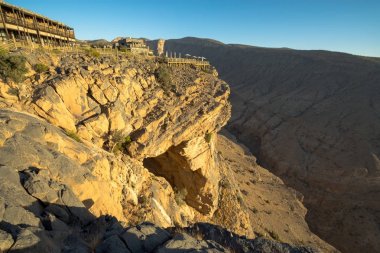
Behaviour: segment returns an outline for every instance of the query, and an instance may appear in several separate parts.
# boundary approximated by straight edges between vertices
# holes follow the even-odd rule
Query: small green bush
[[[19,96],[19,90],[16,88],[11,87],[11,88],[8,89],[8,93],[15,96]]]
[[[122,136],[120,132],[116,132],[118,133],[115,133],[112,139],[115,144],[114,145],[112,149],[112,152],[116,154],[117,153],[121,151],[124,151],[127,147],[132,141],[131,137],[129,135],[124,137]]]
[[[254,234],[258,237],[266,237],[266,235],[262,233],[257,231],[258,232],[254,232]]]
[[[269,234],[274,240],[279,241],[280,241],[280,239],[279,235],[275,232],[271,230],[267,232],[269,233]]]
[[[212,138],[212,133],[206,133],[205,136],[205,140],[207,143],[211,143],[210,142]]]
[[[237,199],[240,205],[245,206],[244,200],[243,199],[241,195],[239,195],[238,194]]]
[[[63,52],[61,50],[57,49],[53,49],[52,52],[57,55],[61,54]]]
[[[155,76],[159,83],[161,83],[163,88],[165,91],[169,91],[171,87],[171,78],[170,69],[165,65],[161,64],[156,70],[155,72]]]
[[[89,48],[85,49],[86,54],[91,57],[99,58],[100,56],[100,51],[99,53],[96,49],[92,48]]]
[[[82,140],[80,138],[76,133],[71,131],[67,131],[66,134],[67,136],[73,139],[78,142],[82,143]]]
[[[124,46],[120,46],[118,49],[119,51],[124,53],[127,52],[128,52],[128,48]]]
[[[33,68],[35,72],[40,73],[46,72],[50,69],[49,68],[47,65],[40,63],[38,63],[34,65]]]
[[[1,49],[0,52],[0,74],[1,78],[7,81],[11,80],[17,83],[19,83],[25,80],[25,75],[28,71],[25,65],[26,61],[26,58],[22,56],[16,55],[11,55],[3,49]]]

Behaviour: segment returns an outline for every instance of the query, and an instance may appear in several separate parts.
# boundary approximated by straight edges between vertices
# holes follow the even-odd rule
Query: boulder
[[[8,252],[8,251],[14,243],[14,241],[12,235],[8,233],[7,232],[0,229],[0,252]]]
[[[170,234],[166,231],[150,223],[143,223],[143,224],[130,228],[121,235],[121,237],[128,247],[132,252],[137,253],[151,252],[158,246],[170,239]]]
[[[216,253],[221,252],[229,252],[221,246],[215,243],[211,243],[204,241],[198,240],[185,233],[179,233],[174,235],[173,239],[170,240],[156,250],[155,253],[172,253],[195,252]]]
[[[96,253],[131,253],[127,248],[123,241],[117,235],[113,235],[104,240],[101,244],[96,247],[95,252]]]

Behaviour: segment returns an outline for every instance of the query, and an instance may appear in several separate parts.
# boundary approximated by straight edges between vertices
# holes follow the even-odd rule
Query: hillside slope
[[[205,56],[216,66],[222,78],[231,85],[232,117],[227,128],[256,155],[260,164],[274,172],[288,184],[303,193],[305,197],[304,202],[308,209],[307,220],[312,230],[324,239],[344,252],[379,252],[380,244],[380,169],[380,60],[376,58],[361,57],[347,54],[323,51],[302,51],[298,50],[261,48],[241,45],[227,45],[207,39],[186,38],[177,40],[167,40],[165,50]]]

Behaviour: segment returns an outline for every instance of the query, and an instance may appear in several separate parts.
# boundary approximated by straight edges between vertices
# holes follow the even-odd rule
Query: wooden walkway
[[[198,60],[194,59],[182,58],[166,58],[165,60],[168,65],[171,66],[191,65],[194,65],[198,67],[205,68],[210,67],[210,63],[207,61]]]

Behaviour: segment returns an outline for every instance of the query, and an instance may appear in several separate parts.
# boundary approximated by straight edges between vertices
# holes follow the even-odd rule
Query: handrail
[[[209,65],[211,64],[207,61],[187,58],[167,58],[165,59],[168,64],[174,64],[179,63],[188,64],[205,65]]]
[[[63,30],[58,28],[44,25],[37,25],[36,27],[34,23],[26,22],[25,23],[21,22],[15,18],[5,15],[4,18],[5,23],[7,24],[11,24],[32,29],[36,29],[36,28],[41,31],[51,33],[56,35],[60,35],[65,37],[69,37],[70,38],[75,39],[75,37],[73,31],[68,30],[67,33]]]

